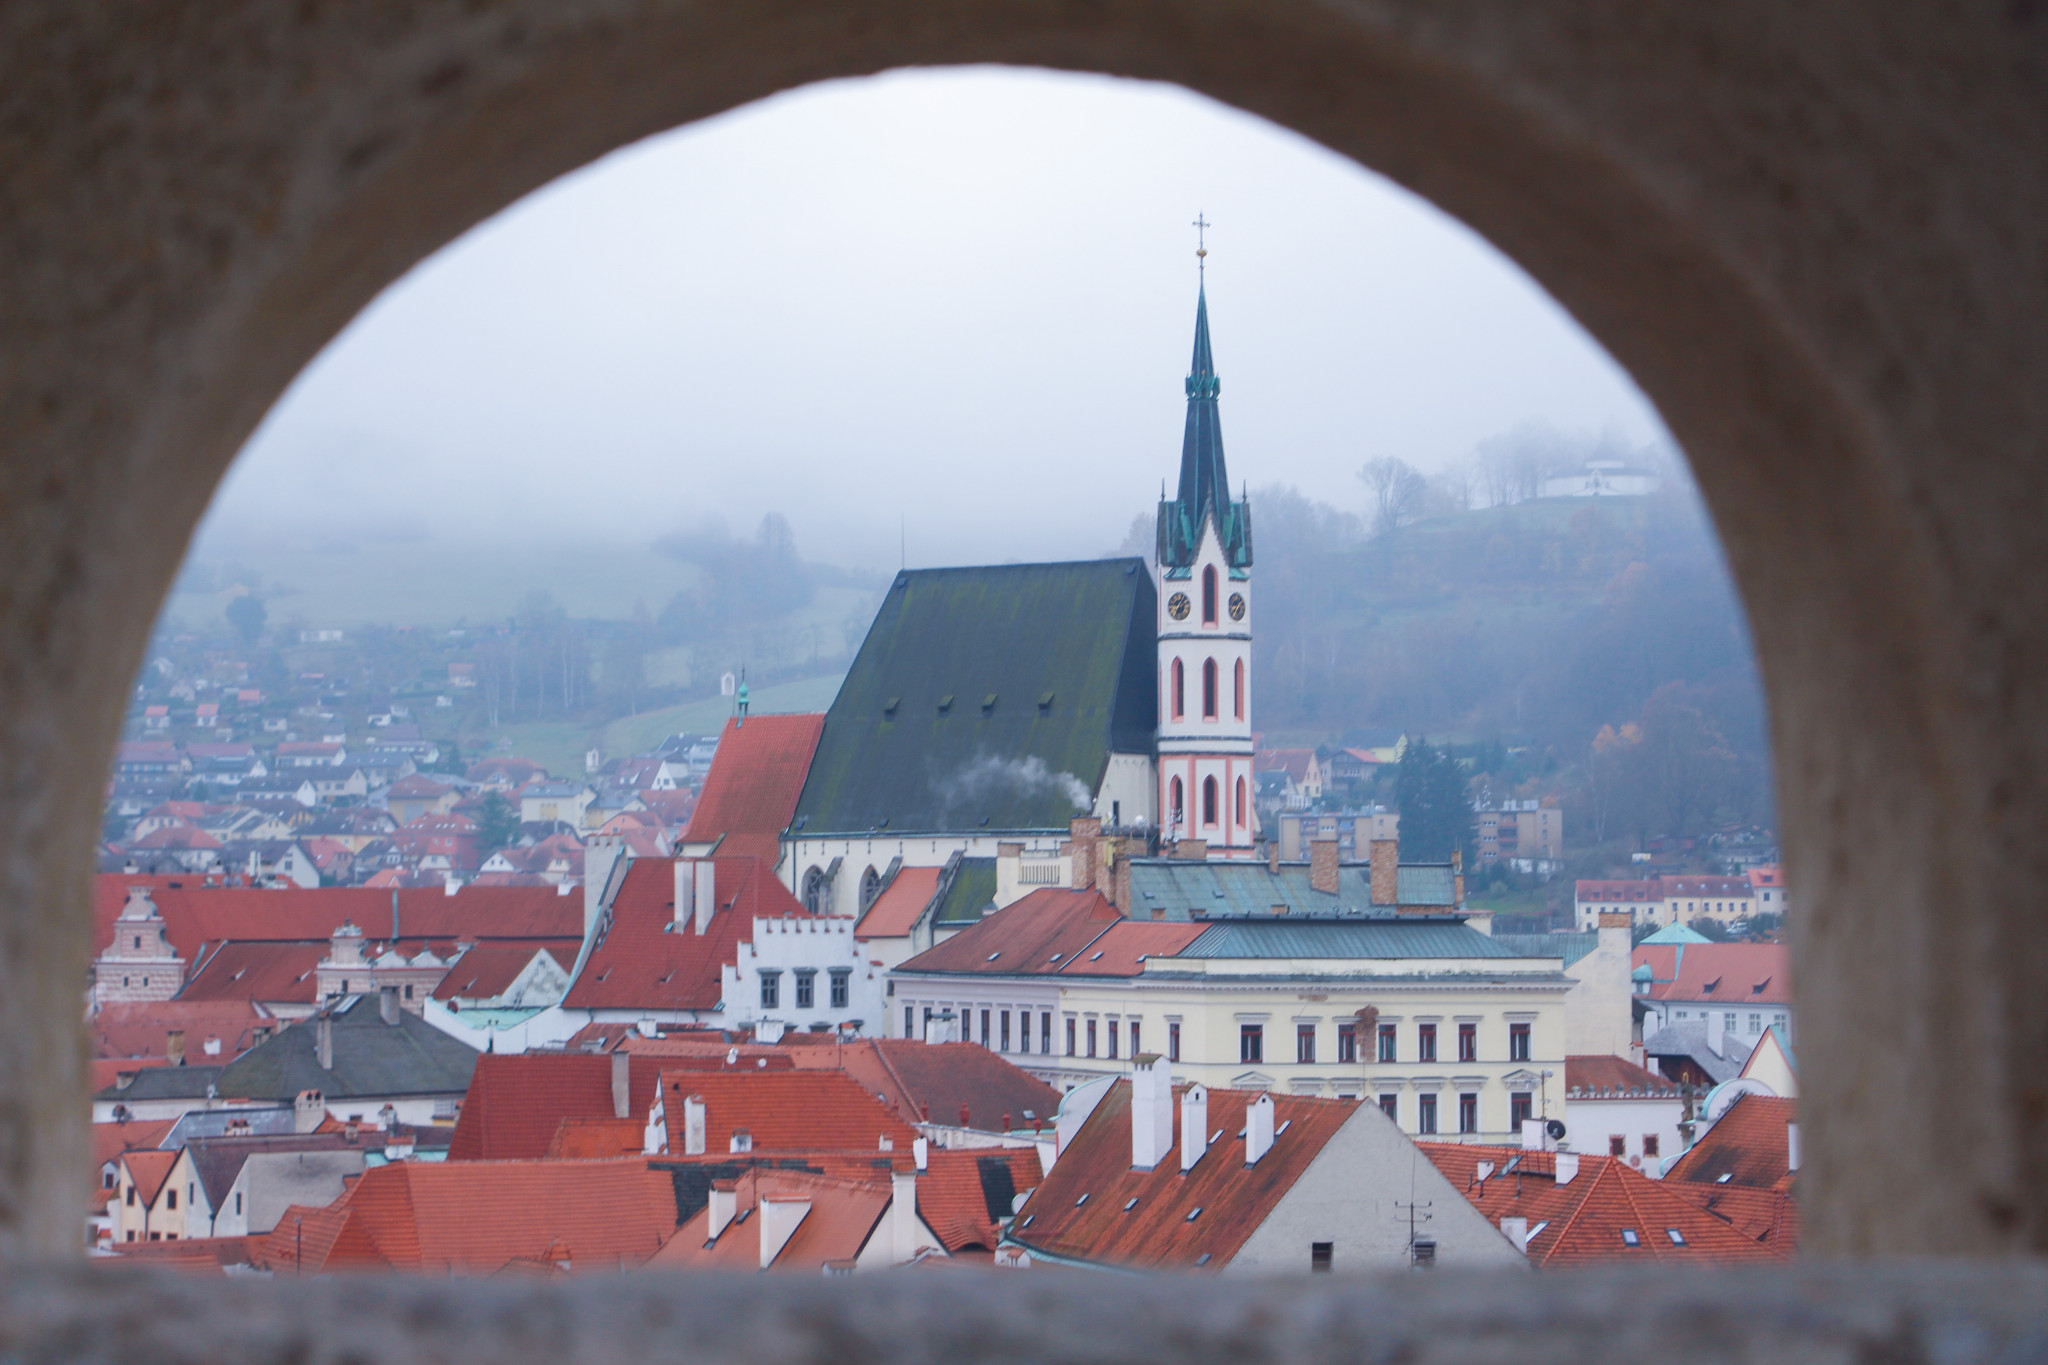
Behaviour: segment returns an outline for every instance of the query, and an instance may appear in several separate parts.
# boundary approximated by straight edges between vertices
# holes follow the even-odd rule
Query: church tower
[[[1220,382],[1214,370],[1204,288],[1199,290],[1192,366],[1185,385],[1188,407],[1177,494],[1159,503],[1157,525],[1160,683],[1158,763],[1160,830],[1168,839],[1205,841],[1210,857],[1250,857],[1256,832],[1250,681],[1252,539],[1248,503],[1229,499],[1218,403]]]

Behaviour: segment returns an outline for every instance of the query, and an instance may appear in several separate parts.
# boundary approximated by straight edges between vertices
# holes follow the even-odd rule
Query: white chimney
[[[684,1100],[684,1154],[693,1156],[706,1154],[706,1106],[702,1096],[692,1095]]]
[[[400,1009],[398,987],[386,985],[379,989],[379,1009],[381,1022],[387,1026],[396,1026],[399,1022]]]
[[[714,861],[708,857],[694,861],[694,888],[693,897],[694,911],[693,932],[699,935],[705,934],[716,907],[716,882]]]
[[[450,897],[456,896],[462,883],[451,875],[444,880],[444,895]]]
[[[1263,1093],[1247,1107],[1245,1122],[1245,1165],[1254,1166],[1270,1149],[1274,1140],[1274,1103],[1270,1094]]]
[[[759,1249],[759,1267],[765,1271],[771,1266],[797,1228],[810,1211],[812,1203],[808,1197],[762,1197],[757,1202]]]
[[[1181,1147],[1180,1168],[1183,1173],[1191,1171],[1205,1153],[1208,1142],[1208,1093],[1205,1087],[1197,1083],[1190,1085],[1183,1094],[1181,1102]]]
[[[716,1240],[731,1223],[737,1212],[738,1196],[735,1182],[727,1180],[713,1181],[708,1196],[708,1215],[707,1240]]]
[[[897,1264],[908,1262],[915,1256],[921,1239],[916,1201],[917,1176],[915,1172],[894,1171],[891,1178],[892,1198],[890,1209],[892,1261]]]
[[[1724,1044],[1725,1033],[1723,1023],[1723,1012],[1715,1009],[1710,1009],[1706,1012],[1707,1034],[1707,1045],[1716,1055],[1725,1056]]]
[[[1502,1217],[1499,1224],[1500,1229],[1519,1253],[1526,1254],[1529,1240],[1528,1221],[1526,1217]]]
[[[1521,1125],[1522,1149],[1529,1151],[1538,1151],[1545,1150],[1547,1144],[1546,1121],[1542,1119],[1524,1119]]]
[[[1555,1154],[1555,1182],[1559,1187],[1569,1184],[1579,1173],[1580,1158],[1578,1153],[1560,1151]]]
[[[323,1013],[315,1020],[315,1039],[316,1059],[322,1071],[331,1071],[333,1066],[332,1019],[330,1015]]]
[[[326,1117],[326,1110],[323,1093],[317,1090],[305,1090],[296,1095],[294,1110],[294,1131],[298,1133],[310,1133],[316,1130]]]
[[[1130,1109],[1131,1115],[1132,1169],[1152,1170],[1168,1157],[1173,1145],[1173,1103],[1170,1072],[1164,1058],[1156,1054],[1143,1054],[1133,1060]]]
[[[1800,1169],[1801,1159],[1799,1125],[1795,1122],[1789,1122],[1787,1126],[1787,1149],[1788,1171],[1796,1172]]]
[[[629,1079],[630,1056],[626,1052],[614,1050],[611,1054],[611,1091],[615,1118],[624,1119],[630,1117],[629,1098],[630,1090]]]
[[[928,1169],[929,1147],[929,1140],[924,1137],[918,1137],[912,1141],[913,1158],[916,1171],[923,1172]]]
[[[693,860],[679,857],[673,861],[673,896],[672,919],[675,926],[692,925],[694,929],[695,881],[695,864]]]

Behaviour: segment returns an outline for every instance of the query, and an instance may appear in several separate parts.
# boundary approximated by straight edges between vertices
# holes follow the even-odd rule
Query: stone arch
[[[32,1096],[0,1119],[0,1246],[62,1254],[75,1244],[83,1074],[68,997],[88,958],[84,910],[99,784],[128,680],[190,533],[228,462],[277,395],[340,327],[404,269],[521,194],[636,138],[805,82],[911,65],[1006,61],[1174,81],[1269,118],[1388,174],[1471,225],[1522,264],[1632,371],[1689,452],[1748,604],[1771,701],[1787,858],[1807,909],[1794,917],[1802,997],[1818,1007],[1802,1042],[1808,1245],[1819,1252],[2048,1249],[2048,1110],[2033,1100],[2026,1060],[2048,1045],[2047,948],[2028,917],[2048,887],[2048,556],[2036,452],[2048,443],[2048,362],[2037,342],[2048,286],[2039,265],[2048,194],[2043,21],[2033,6],[1987,6],[1930,20],[1918,8],[1773,13],[1668,0],[1623,7],[1214,0],[1198,8],[1113,0],[1076,10],[1011,0],[801,0],[765,7],[507,2],[476,12],[393,0],[371,24],[348,10],[222,2],[169,29],[104,24],[31,0],[32,17],[73,59],[48,63],[41,41],[0,53],[5,116],[37,132],[0,147],[0,174],[22,190],[0,230],[0,470],[0,861],[18,918],[0,997],[0,1094]],[[1893,1095],[1936,1086],[1975,1097],[1979,1140],[1958,1160],[1942,1106],[1898,1106]]]
[[[862,874],[859,885],[859,907],[863,913],[873,905],[881,890],[881,875],[873,865],[869,865]]]

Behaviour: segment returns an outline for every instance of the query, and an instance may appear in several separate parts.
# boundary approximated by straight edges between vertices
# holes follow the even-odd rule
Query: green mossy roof
[[[993,903],[997,887],[995,858],[964,858],[950,884],[946,889],[933,918],[935,926],[953,926],[975,923],[981,919],[985,908]]]
[[[332,1070],[319,1067],[316,1051],[316,1018],[297,1021],[226,1067],[217,1083],[220,1096],[249,1099],[289,1100],[305,1090],[319,1090],[331,1101],[361,1097],[460,1094],[466,1091],[478,1053],[415,1015],[401,1011],[397,1024],[384,1024],[376,996],[345,997],[332,1007]]]
[[[792,827],[801,834],[1063,830],[1081,812],[1071,793],[1096,791],[1112,752],[1152,754],[1157,727],[1155,593],[1144,561],[1128,558],[1068,563],[904,571],[892,584],[826,719]]]

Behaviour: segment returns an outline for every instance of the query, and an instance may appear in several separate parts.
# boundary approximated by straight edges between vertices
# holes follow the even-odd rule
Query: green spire
[[[1204,521],[1213,519],[1229,568],[1247,569],[1252,561],[1248,506],[1242,501],[1230,501],[1219,411],[1220,380],[1214,366],[1204,286],[1198,288],[1198,303],[1191,371],[1184,384],[1188,405],[1177,495],[1159,505],[1157,555],[1165,569],[1191,566],[1201,540]]]

